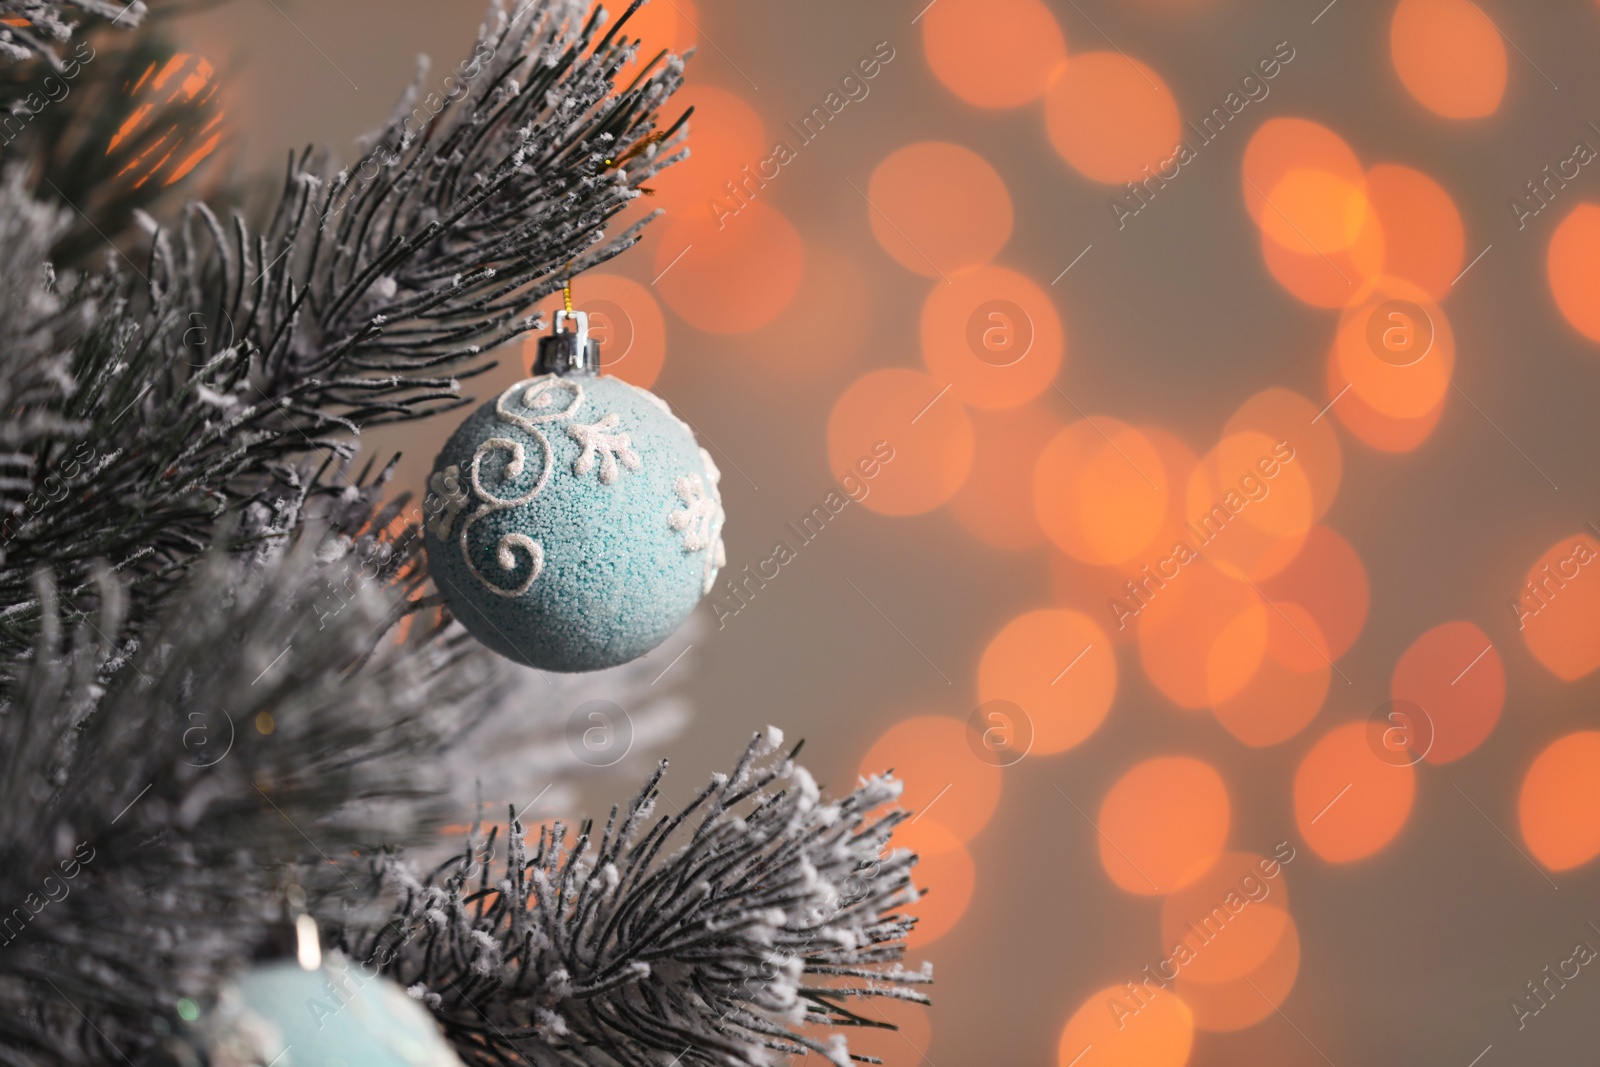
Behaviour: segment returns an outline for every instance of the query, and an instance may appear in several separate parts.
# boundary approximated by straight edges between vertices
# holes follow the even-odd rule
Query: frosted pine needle
[[[390,923],[374,933],[346,927],[339,943],[354,959],[373,961],[433,1009],[465,1060],[477,1065],[534,1064],[646,1065],[670,1062],[756,1067],[810,1051],[841,1067],[851,1062],[843,1039],[819,1040],[817,1026],[876,1025],[849,1007],[854,999],[881,997],[927,1002],[916,987],[931,981],[931,971],[903,969],[904,938],[914,922],[900,910],[918,897],[909,875],[914,855],[888,849],[890,834],[905,812],[881,810],[900,794],[899,783],[871,777],[841,801],[825,802],[808,772],[774,753],[782,735],[772,730],[753,739],[729,775],[718,775],[679,811],[660,791],[665,761],[626,810],[613,809],[604,826],[541,827],[531,839],[513,813],[503,842],[497,829],[424,879],[396,860],[381,865],[380,878],[399,901]],[[501,863],[479,862],[500,848]]]

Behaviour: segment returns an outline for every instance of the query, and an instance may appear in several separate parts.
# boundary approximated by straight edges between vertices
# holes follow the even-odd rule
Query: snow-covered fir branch
[[[359,849],[414,837],[441,821],[442,780],[418,754],[438,750],[461,732],[472,708],[494,697],[497,675],[492,656],[468,641],[442,639],[418,625],[399,641],[392,626],[406,606],[404,583],[373,580],[349,592],[349,605],[331,619],[317,610],[326,591],[316,538],[307,538],[260,563],[214,553],[198,566],[179,597],[139,636],[124,629],[126,590],[102,567],[97,611],[84,616],[62,612],[47,571],[34,576],[46,622],[0,713],[0,1063],[39,1065],[109,1063],[152,1050],[181,995],[205,1002],[222,978],[248,962],[277,918],[284,883],[295,881],[324,893],[353,893],[360,884],[329,862]]]
[[[930,970],[907,971],[901,963],[911,920],[901,909],[918,898],[909,873],[916,857],[887,844],[904,811],[887,810],[901,790],[891,778],[870,778],[842,800],[824,801],[808,772],[777,752],[782,735],[772,728],[754,738],[729,774],[721,774],[679,810],[660,791],[664,762],[625,811],[614,808],[604,827],[541,827],[532,841],[513,811],[506,835],[473,836],[461,857],[423,878],[393,858],[380,867],[381,880],[399,901],[390,922],[373,933],[347,926],[336,942],[352,960],[393,977],[432,1008],[467,1064],[574,1064],[640,1067],[668,1062],[755,1067],[810,1052],[842,1067],[852,1062],[844,1035],[819,1036],[819,1027],[875,1025],[849,1008],[852,998],[884,997],[927,1002],[917,987],[932,980]],[[503,862],[484,861],[500,848]]]
[[[128,26],[137,26],[147,12],[147,5],[141,0],[0,0],[0,59],[16,62],[42,57],[55,66],[60,66],[59,46],[68,41],[86,18],[97,19]]]
[[[615,83],[637,51],[634,43],[581,0],[522,1],[512,13],[497,3],[471,57],[442,80],[443,92],[422,93],[426,68],[360,162],[331,175],[310,150],[291,158],[277,211],[262,232],[253,233],[238,214],[224,221],[198,203],[175,233],[158,232],[147,278],[153,303],[202,315],[209,329],[189,337],[190,359],[203,364],[242,344],[254,351],[251,379],[225,391],[245,407],[259,402],[253,391],[280,398],[289,417],[311,434],[348,424],[367,425],[430,413],[460,404],[450,371],[535,326],[528,308],[573,276],[634,244],[645,221],[608,236],[606,222],[640,195],[639,187],[669,159],[655,115],[681,81],[681,60],[656,57],[620,91]]]
[[[346,461],[362,426],[439,413],[462,405],[460,379],[488,368],[484,353],[536,325],[528,309],[570,277],[632,245],[644,220],[616,235],[606,227],[671,155],[674,130],[658,127],[657,112],[682,79],[679,59],[648,57],[623,88],[616,85],[638,44],[581,0],[495,3],[475,50],[439,94],[410,93],[357,165],[334,173],[310,150],[292,158],[278,208],[259,232],[237,211],[224,219],[197,203],[172,230],[150,221],[150,254],[142,262],[111,255],[104,273],[51,273],[39,254],[68,227],[70,211],[41,208],[17,171],[0,188],[0,221],[14,238],[0,247],[0,284],[20,313],[0,317],[0,409],[7,421],[0,463],[0,553],[0,650],[20,651],[31,643],[39,618],[26,581],[36,567],[52,567],[69,602],[92,594],[86,561],[103,558],[133,582],[131,625],[212,541],[224,516],[245,515],[238,534],[247,542],[283,536],[306,498],[347,489]],[[310,454],[323,464],[303,481],[298,459]]]
[[[814,1024],[867,1025],[848,1005],[861,995],[915,999],[928,974],[902,970],[913,856],[888,850],[897,786],[876,778],[834,803],[764,735],[682,810],[659,815],[661,771],[603,829],[544,827],[531,840],[513,811],[497,882],[473,863],[500,836],[472,837],[464,858],[422,878],[394,858],[394,846],[432,839],[472,769],[499,783],[518,780],[460,751],[515,735],[505,701],[524,699],[495,659],[436,613],[415,531],[423,515],[403,496],[384,496],[389,473],[350,465],[363,426],[436,414],[464,405],[460,381],[486,369],[487,352],[537,325],[530,310],[572,276],[631,246],[645,220],[613,233],[617,216],[681,150],[681,121],[660,116],[683,73],[677,57],[639,56],[625,24],[580,0],[495,2],[471,55],[435,84],[422,77],[349,168],[308,150],[291,157],[279,199],[264,219],[204,203],[145,225],[143,252],[124,241],[89,268],[75,238],[158,198],[81,206],[48,176],[75,158],[63,145],[104,143],[77,126],[116,115],[75,90],[0,150],[0,1063],[27,1067],[196,1061],[181,1041],[177,997],[206,1004],[222,979],[268,945],[288,884],[302,885],[352,961],[377,959],[432,1009],[462,1056],[475,1064],[765,1064],[807,1050],[847,1063],[843,1038],[820,1038]],[[126,33],[137,56],[155,17],[187,0],[126,4],[119,0],[0,0],[0,63],[10,93],[52,67],[75,32]],[[109,55],[92,74],[103,86],[122,81]],[[545,730],[550,707],[525,709]]]

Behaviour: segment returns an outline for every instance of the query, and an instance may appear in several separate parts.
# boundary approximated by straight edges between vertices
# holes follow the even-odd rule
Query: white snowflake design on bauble
[[[581,478],[594,468],[598,457],[600,483],[608,485],[615,483],[620,473],[619,466],[635,473],[642,468],[641,460],[632,447],[630,435],[625,432],[615,432],[620,423],[620,417],[613,411],[589,426],[571,422],[567,427],[567,432],[579,445],[581,450],[572,467],[573,473]]]
[[[668,514],[668,523],[671,528],[684,534],[684,547],[687,552],[707,551],[703,572],[703,592],[708,594],[712,590],[716,573],[726,562],[725,546],[721,535],[725,517],[717,487],[720,481],[720,471],[706,450],[701,447],[700,452],[706,472],[706,478],[694,472],[681,475],[675,480],[674,490],[685,506]]]
[[[684,532],[684,547],[689,551],[699,551],[709,546],[715,517],[718,508],[714,499],[707,494],[703,479],[699,474],[692,473],[678,476],[674,484],[674,490],[686,506],[669,514],[668,522],[672,529]]]

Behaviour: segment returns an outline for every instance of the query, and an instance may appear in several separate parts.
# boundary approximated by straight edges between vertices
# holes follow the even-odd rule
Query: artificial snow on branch
[[[103,558],[134,583],[132,626],[213,539],[223,516],[242,514],[245,543],[284,536],[305,499],[347,489],[346,464],[362,426],[429,415],[461,406],[459,378],[488,369],[482,354],[537,324],[527,308],[573,275],[633,244],[644,221],[611,237],[606,224],[639,194],[637,186],[670,160],[670,130],[657,130],[656,112],[682,78],[675,58],[646,59],[624,89],[614,85],[638,45],[581,0],[547,0],[491,10],[474,53],[438,94],[411,93],[357,166],[330,176],[310,151],[293,158],[279,207],[259,234],[236,212],[225,221],[201,203],[172,232],[151,221],[152,252],[143,264],[112,258],[103,274],[50,273],[40,264],[37,239],[0,249],[0,278],[28,313],[0,324],[9,378],[39,387],[0,396],[7,417],[19,428],[0,460],[0,506],[4,506],[0,598],[12,610],[0,620],[0,650],[28,648],[38,625],[38,605],[26,588],[33,569],[50,566],[69,602],[92,594],[86,561]],[[59,237],[69,213],[45,220],[18,177],[0,191],[0,216],[38,216]],[[297,460],[309,453],[323,464],[304,481]]]
[[[771,728],[753,739],[729,774],[721,774],[679,810],[660,791],[665,761],[625,811],[614,808],[602,831],[587,821],[572,834],[560,824],[540,828],[534,844],[512,811],[501,865],[491,862],[499,835],[473,836],[463,854],[424,879],[392,857],[379,866],[380,880],[399,900],[390,922],[373,932],[346,925],[335,941],[357,964],[395,979],[434,1010],[464,1061],[485,1067],[516,1064],[657,1065],[668,1062],[756,1067],[812,1051],[841,1067],[852,1062],[843,1035],[819,1039],[816,1026],[879,1025],[849,1009],[851,998],[882,997],[928,1002],[915,987],[931,981],[931,971],[903,969],[904,938],[915,921],[898,910],[918,897],[909,875],[915,856],[887,849],[891,832],[906,812],[882,809],[900,795],[898,782],[872,777],[840,801],[825,802],[808,772],[777,752],[782,734]]]
[[[659,146],[675,130],[657,131],[654,115],[681,81],[681,60],[659,56],[648,60],[623,90],[615,85],[638,46],[583,0],[545,0],[507,13],[498,2],[470,59],[426,94],[426,69],[359,163],[329,176],[311,151],[291,158],[278,209],[264,231],[253,235],[240,215],[220,220],[204,204],[196,204],[176,234],[158,233],[148,279],[153,303],[202,315],[211,329],[188,339],[192,362],[203,363],[243,344],[255,353],[250,377],[223,393],[250,407],[266,396],[279,398],[284,413],[309,434],[418,416],[458,405],[454,380],[440,375],[536,326],[528,308],[574,275],[632,246],[647,219],[608,239],[604,224],[640,195],[638,187],[673,157]]]
[[[309,151],[292,156],[281,195],[262,225],[223,207],[194,204],[174,222],[142,216],[144,251],[122,242],[91,267],[76,236],[161,202],[95,181],[109,119],[88,91],[53,100],[0,148],[0,910],[0,1063],[27,1067],[195,1061],[182,1027],[229,976],[272,945],[290,885],[307,895],[345,955],[401,979],[435,1014],[462,1057],[476,1064],[764,1064],[808,1050],[846,1064],[843,1037],[821,1038],[814,1025],[873,1025],[849,1008],[854,997],[920,999],[928,974],[901,968],[914,857],[887,849],[898,786],[876,778],[834,803],[765,734],[682,810],[659,816],[661,770],[603,829],[548,827],[530,842],[514,808],[496,882],[482,865],[499,835],[471,836],[465,857],[421,878],[396,858],[399,847],[432,841],[470,771],[515,780],[461,748],[509,737],[506,670],[436,610],[417,534],[430,506],[383,494],[391,471],[352,465],[361,428],[460,407],[460,380],[486,369],[486,351],[538,325],[530,308],[574,275],[634,244],[647,217],[617,234],[608,229],[656,171],[679,157],[681,122],[657,121],[683,70],[677,57],[641,56],[624,23],[579,0],[494,4],[472,56],[429,90],[427,72],[350,169]],[[80,23],[127,34],[127,59],[155,46],[148,26],[183,0],[122,5],[120,0],[0,0],[0,102],[28,97]],[[95,202],[50,177],[84,153]],[[525,713],[531,738],[564,716],[547,691]],[[120,81],[108,56],[79,87]]]
[[[377,576],[347,592],[342,611],[326,611],[325,560],[340,546],[308,536],[271,559],[253,562],[214,552],[193,574],[178,598],[137,638],[124,629],[126,597],[118,579],[99,567],[96,613],[63,618],[48,572],[34,576],[46,620],[31,660],[17,666],[0,729],[0,1063],[45,1065],[117,1062],[158,1042],[154,1021],[170,1016],[180,995],[202,1002],[262,944],[287,880],[328,892],[352,892],[358,884],[329,862],[354,850],[412,838],[442,821],[443,781],[417,753],[437,751],[462,731],[473,707],[494,697],[498,666],[471,641],[441,639],[416,625],[401,642],[390,632],[404,605],[405,584]]]
[[[137,25],[147,12],[147,5],[141,0],[0,0],[0,58],[18,62],[41,56],[59,70],[62,63],[56,47],[71,39],[81,19],[87,16],[131,27]]]

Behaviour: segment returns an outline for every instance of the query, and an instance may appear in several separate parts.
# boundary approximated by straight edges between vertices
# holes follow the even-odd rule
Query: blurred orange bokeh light
[[[982,108],[1012,108],[1040,98],[1067,60],[1066,42],[1056,17],[1041,0],[943,0],[928,7],[920,18],[926,58],[936,77],[963,102]]]
[[[1214,767],[1186,755],[1150,759],[1131,768],[1113,786],[1102,803],[1097,821],[1099,850],[1103,868],[1120,889],[1140,895],[1160,895],[1180,890],[1202,876],[1224,849],[1231,821],[1231,807],[1226,786]]]

